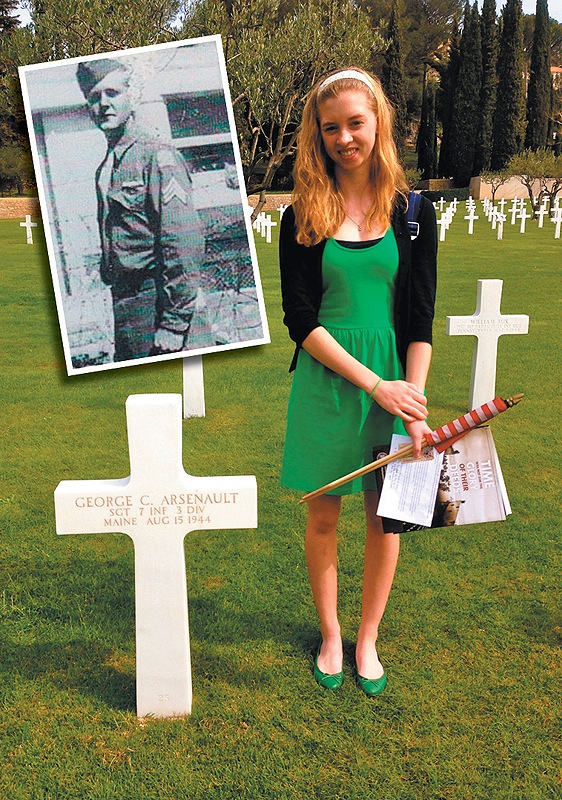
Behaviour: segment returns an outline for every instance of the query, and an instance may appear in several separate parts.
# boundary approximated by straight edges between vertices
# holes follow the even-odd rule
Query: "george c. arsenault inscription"
[[[144,494],[136,496],[132,494],[110,495],[80,495],[76,497],[74,503],[77,509],[94,509],[98,520],[95,524],[98,529],[134,527],[140,525],[152,526],[161,525],[203,525],[207,527],[220,527],[223,516],[217,512],[217,506],[236,506],[239,502],[239,492],[196,492],[192,493]]]

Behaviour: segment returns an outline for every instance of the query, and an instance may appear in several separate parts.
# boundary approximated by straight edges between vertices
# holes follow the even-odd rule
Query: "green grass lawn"
[[[27,246],[18,220],[0,222],[3,352],[3,485],[0,494],[0,797],[8,800],[227,799],[336,800],[542,800],[560,797],[560,572],[559,299],[562,242],[554,240],[554,225],[529,223],[526,235],[507,225],[501,243],[482,216],[469,238],[462,204],[440,252],[434,364],[429,385],[430,423],[437,426],[466,411],[473,340],[445,336],[445,316],[474,313],[477,278],[504,279],[502,312],[530,314],[530,334],[500,338],[497,389],[504,396],[523,390],[525,402],[491,423],[514,512],[507,522],[405,534],[397,577],[381,631],[380,652],[390,680],[382,697],[371,702],[354,687],[351,667],[360,603],[363,528],[360,497],[347,498],[341,524],[341,613],[346,649],[346,682],[338,695],[323,692],[312,680],[312,661],[318,634],[303,558],[303,509],[297,495],[278,486],[292,347],[281,322],[276,246],[257,241],[272,344],[204,357],[207,417],[184,422],[184,467],[194,475],[256,474],[259,488],[259,529],[192,533],[186,539],[194,698],[192,715],[184,720],[138,720],[135,715],[133,549],[126,535],[55,536],[53,492],[59,480],[121,478],[129,473],[124,401],[130,393],[183,391],[180,360],[67,378],[41,227],[34,230],[36,245]]]

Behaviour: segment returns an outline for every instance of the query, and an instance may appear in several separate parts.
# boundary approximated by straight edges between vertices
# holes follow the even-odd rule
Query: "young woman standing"
[[[407,217],[408,190],[392,138],[393,112],[378,80],[362,69],[340,70],[319,81],[309,94],[298,139],[293,202],[283,215],[280,234],[280,260],[285,324],[297,346],[291,369],[295,369],[289,405],[281,481],[287,487],[309,492],[371,461],[373,446],[388,443],[393,432],[408,432],[419,455],[423,435],[429,431],[424,388],[431,358],[432,324],[435,293],[437,238],[433,205],[422,197],[418,235],[412,242]],[[315,680],[328,689],[339,689],[343,680],[343,646],[337,610],[337,527],[342,495],[364,491],[366,534],[361,621],[357,637],[356,662],[358,685],[369,697],[383,691],[387,679],[376,650],[378,631],[393,581],[399,550],[399,536],[385,534],[376,511],[378,498],[372,473],[309,502],[305,547],[311,589],[319,617],[322,640],[314,665]]]

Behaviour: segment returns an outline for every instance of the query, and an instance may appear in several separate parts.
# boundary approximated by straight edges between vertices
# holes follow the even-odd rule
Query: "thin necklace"
[[[354,219],[346,212],[346,216],[356,225],[359,232],[360,232],[364,229],[363,228],[362,224],[360,224]],[[363,218],[363,222],[364,224],[367,214],[368,213],[365,213]]]

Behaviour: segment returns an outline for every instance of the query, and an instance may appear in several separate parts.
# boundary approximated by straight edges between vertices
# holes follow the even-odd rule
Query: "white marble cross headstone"
[[[510,208],[511,216],[511,225],[515,225],[515,221],[521,204],[524,205],[523,201],[520,203],[517,197],[514,197],[512,203],[511,210]]]
[[[447,216],[444,214],[438,219],[436,224],[439,226],[440,232],[439,241],[445,241],[445,235],[447,230],[449,226],[449,222]]]
[[[507,219],[507,214],[499,212],[496,214],[497,228],[497,240],[503,240],[503,228],[504,224]]]
[[[29,244],[33,244],[33,240],[32,229],[33,227],[37,227],[37,223],[31,221],[31,215],[26,215],[25,222],[20,222],[20,227],[25,227],[26,229],[27,238],[26,243]]]
[[[520,226],[520,233],[524,234],[526,226],[526,219],[531,218],[531,214],[527,214],[526,208],[524,202],[521,207],[518,215],[521,221]]]
[[[562,219],[562,207],[558,205],[555,209],[553,216],[551,220],[555,225],[555,233],[554,238],[559,240],[561,231]]]
[[[183,360],[183,414],[184,418],[205,417],[205,405],[202,355],[197,356],[185,357]]]
[[[55,490],[56,529],[58,534],[125,533],[134,541],[135,564],[137,716],[184,717],[191,712],[192,694],[184,538],[190,531],[257,527],[257,491],[255,477],[198,477],[187,474],[182,467],[182,397],[178,394],[129,395],[126,404],[131,477],[115,480],[82,480],[62,481]]]
[[[474,213],[475,209],[472,207],[470,207],[468,215],[463,218],[468,221],[468,234],[471,235],[473,234],[474,221],[480,218]]]
[[[524,334],[528,333],[529,319],[528,315],[502,315],[500,309],[503,280],[478,280],[476,310],[472,316],[447,316],[446,333],[450,335],[471,335],[476,337],[473,354],[472,367],[468,406],[470,411],[495,397],[496,373],[498,340],[500,336],[508,334]]]
[[[271,231],[273,226],[274,228],[278,223],[273,221],[270,214],[267,214],[262,221],[261,228],[261,236],[266,238],[266,243],[271,243],[272,239]]]
[[[264,212],[260,211],[256,217],[253,223],[253,227],[256,232],[261,235],[262,230],[262,226],[266,216]]]
[[[544,217],[549,215],[549,211],[547,207],[543,204],[536,212],[536,216],[538,219],[538,227],[539,229],[543,228]]]

